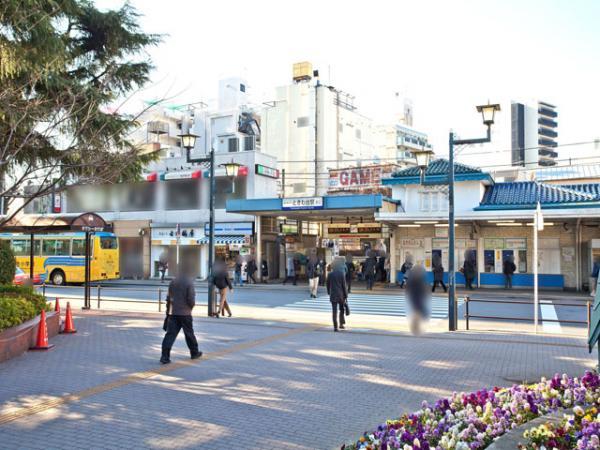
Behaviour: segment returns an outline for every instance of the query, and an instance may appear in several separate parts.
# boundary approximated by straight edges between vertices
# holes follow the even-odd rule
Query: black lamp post
[[[209,268],[208,285],[208,317],[215,316],[215,300],[213,278],[213,270],[215,251],[214,229],[215,203],[215,195],[216,187],[214,169],[215,164],[214,157],[214,150],[211,145],[209,157],[201,158],[191,158],[191,150],[195,147],[195,143],[198,136],[188,131],[180,135],[182,145],[186,150],[186,159],[188,163],[209,163],[210,178],[209,227],[209,251],[208,264]]]
[[[483,124],[487,126],[487,132],[486,137],[482,138],[468,139],[456,139],[453,132],[449,132],[449,167],[448,172],[449,200],[449,214],[448,227],[449,247],[448,280],[449,294],[448,298],[449,318],[449,331],[455,331],[457,327],[456,300],[455,271],[455,223],[454,200],[454,145],[467,145],[487,143],[491,141],[491,126],[494,122],[495,111],[500,111],[500,104],[489,104],[476,107],[477,111],[482,113]],[[419,153],[428,153],[423,148],[423,151],[413,151],[417,160],[417,163],[422,170],[422,181],[423,179],[423,169],[419,162]],[[421,155],[422,162],[429,161],[429,156]]]

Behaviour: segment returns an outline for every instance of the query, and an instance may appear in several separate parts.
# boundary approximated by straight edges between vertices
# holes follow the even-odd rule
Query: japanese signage
[[[275,178],[279,178],[279,170],[277,169],[261,165],[262,164],[255,164],[255,172],[256,174],[268,177]]]
[[[58,213],[62,212],[62,198],[60,193],[54,193],[53,196],[53,213]]]
[[[382,225],[379,223],[360,223],[356,224],[332,224],[326,225],[327,229],[327,237],[352,238],[356,237],[361,238],[380,238],[382,233]]]
[[[510,249],[527,249],[527,243],[525,238],[506,238],[505,241],[505,248]]]
[[[323,197],[300,197],[298,198],[288,198],[282,199],[282,210],[310,210],[323,209]]]
[[[347,191],[370,192],[376,192],[387,189],[381,186],[381,179],[390,176],[393,171],[399,167],[394,164],[380,165],[342,169],[330,170],[329,175],[329,192]]]
[[[253,226],[254,226],[253,222],[220,222],[215,224],[215,235],[252,235],[254,231]],[[210,227],[209,223],[205,223],[205,234],[208,236],[210,232]]]
[[[167,228],[152,228],[151,235],[152,245],[176,245],[178,240],[180,245],[199,245],[198,241],[205,236],[201,228],[197,227],[188,227],[184,225],[183,226],[179,226],[180,236],[177,236],[177,227]]]
[[[400,240],[400,247],[403,248],[424,248],[424,239],[405,238]]]

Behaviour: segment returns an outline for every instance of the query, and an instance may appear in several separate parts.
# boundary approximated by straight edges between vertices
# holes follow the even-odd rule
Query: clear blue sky
[[[157,68],[153,76],[153,85],[139,95],[143,99],[177,94],[177,100],[184,102],[215,97],[218,77],[239,74],[247,76],[254,99],[260,101],[273,99],[273,87],[291,82],[291,64],[308,59],[331,84],[355,95],[358,106],[364,114],[381,121],[391,121],[395,110],[394,93],[399,92],[413,99],[415,112],[415,126],[429,134],[438,153],[446,152],[447,132],[452,127],[463,135],[480,134],[483,130],[478,117],[474,115],[474,105],[487,101],[538,98],[559,105],[559,143],[589,140],[600,136],[600,1],[586,0],[411,1],[407,0],[385,1],[378,0],[334,2],[307,0],[301,2],[284,0],[252,1],[133,0],[132,4],[143,14],[142,23],[146,31],[166,34],[164,42],[150,54]],[[98,6],[115,8],[122,4],[122,0],[97,0]]]

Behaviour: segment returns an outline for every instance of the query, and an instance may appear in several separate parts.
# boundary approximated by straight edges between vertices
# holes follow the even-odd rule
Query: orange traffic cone
[[[60,308],[59,300],[58,296],[55,300],[55,312],[59,313],[59,315],[61,311]]]
[[[53,344],[49,344],[45,310],[42,310],[40,320],[38,327],[38,331],[37,335],[36,344],[35,346],[30,348],[30,350],[47,350],[53,347]]]
[[[67,302],[66,314],[65,319],[63,330],[62,329],[61,334],[69,334],[76,333],[77,331],[74,326],[72,314],[70,304],[70,302]]]

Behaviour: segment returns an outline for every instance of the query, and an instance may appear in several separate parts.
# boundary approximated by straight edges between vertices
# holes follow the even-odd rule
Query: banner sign
[[[254,222],[220,222],[215,224],[215,235],[253,235],[254,231]],[[210,224],[206,222],[205,227],[205,233],[207,237],[210,233]]]
[[[279,178],[280,174],[278,169],[273,168],[261,165],[262,164],[255,164],[255,172],[256,174],[268,177],[275,178]]]
[[[348,191],[346,190],[360,191],[366,188],[377,188],[381,187],[381,179],[390,176],[392,172],[396,170],[398,166],[394,164],[389,164],[385,165],[381,165],[330,170],[329,173],[329,191]]]
[[[298,198],[288,198],[282,199],[282,210],[312,210],[323,209],[323,197],[300,197]]]

